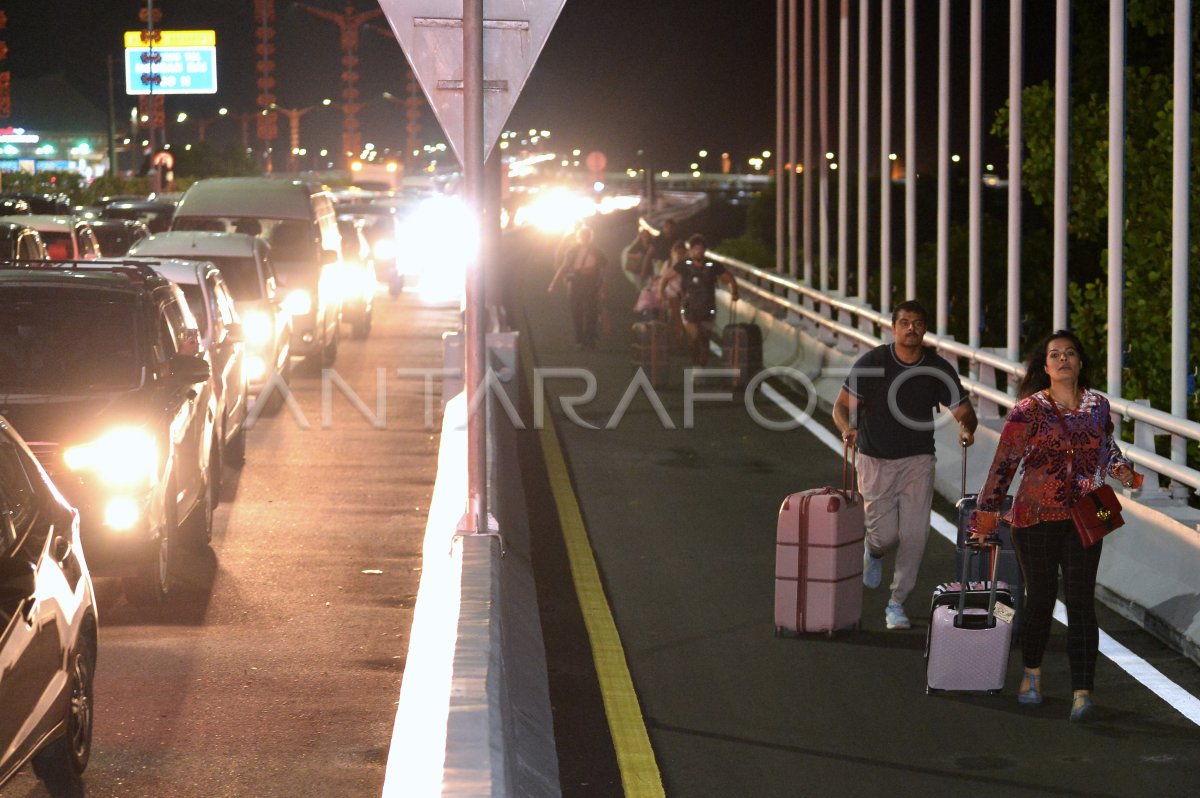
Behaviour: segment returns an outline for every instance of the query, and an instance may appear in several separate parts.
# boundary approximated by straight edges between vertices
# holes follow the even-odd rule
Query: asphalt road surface
[[[1105,658],[1097,677],[1098,722],[1080,728],[1067,722],[1070,700],[1063,627],[1056,625],[1045,662],[1046,703],[1036,708],[1018,707],[1014,696],[1021,660],[1014,646],[1004,695],[925,694],[925,638],[929,621],[928,597],[936,583],[953,578],[953,548],[931,533],[920,580],[907,605],[914,629],[887,632],[883,617],[887,589],[866,591],[861,631],[777,639],[772,628],[775,516],[783,497],[796,490],[840,482],[841,459],[806,431],[773,432],[754,422],[740,400],[696,403],[693,428],[684,428],[683,354],[676,354],[670,386],[657,392],[673,430],[642,393],[619,413],[632,373],[630,350],[635,290],[614,268],[607,305],[612,327],[594,353],[574,348],[565,295],[546,298],[554,242],[529,235],[507,242],[509,318],[522,326],[536,366],[583,368],[596,377],[596,398],[573,409],[593,430],[567,420],[556,396],[583,394],[582,381],[546,381],[546,405],[558,432],[668,796],[1065,795],[1092,796],[1195,795],[1200,779],[1200,729]],[[563,791],[566,796],[619,796],[621,789],[596,685],[588,683],[587,639],[567,591],[571,583],[545,525],[533,548],[545,628]],[[1103,608],[1101,627],[1194,695],[1200,694],[1200,669]],[[633,217],[597,222],[597,241],[615,264],[620,248],[633,238]],[[526,488],[533,516],[554,517],[535,474]],[[760,397],[761,414],[781,420],[780,412]],[[934,509],[949,514],[953,507],[940,499]],[[891,578],[891,556],[885,563],[885,582]]]
[[[125,604],[117,585],[98,580],[101,598],[94,749],[84,780],[88,798],[202,798],[374,796],[380,795],[420,571],[421,544],[436,468],[439,395],[433,401],[433,424],[426,424],[425,380],[396,377],[396,368],[442,368],[441,332],[454,326],[457,307],[426,307],[408,293],[394,300],[382,294],[376,301],[374,328],[366,341],[350,341],[346,325],[335,370],[375,418],[370,422],[333,384],[325,417],[321,375],[297,372],[291,387],[309,429],[287,410],[261,419],[249,434],[246,464],[241,471],[226,471],[224,500],[217,510],[212,549],[188,556],[181,570],[183,589],[168,604],[147,611]],[[4,789],[4,796],[45,796],[46,791],[27,768]],[[377,406],[377,378],[382,368],[387,407]]]

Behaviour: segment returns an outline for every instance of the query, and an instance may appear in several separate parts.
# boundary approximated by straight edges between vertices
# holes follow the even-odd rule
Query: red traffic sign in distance
[[[464,81],[462,12],[464,0],[380,0],[380,5],[401,46],[424,93],[460,162],[465,162]],[[484,4],[483,39],[484,61],[484,159],[490,154],[566,0],[489,0]]]
[[[596,174],[601,173],[605,170],[607,163],[606,157],[601,151],[592,151],[586,157],[585,164],[589,172]]]

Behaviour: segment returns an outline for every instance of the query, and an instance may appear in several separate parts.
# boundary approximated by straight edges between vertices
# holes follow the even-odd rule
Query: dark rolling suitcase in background
[[[1012,600],[1012,605],[1016,613],[1013,622],[1013,636],[1018,637],[1022,629],[1024,596],[1023,576],[1013,543],[1011,527],[1002,521],[996,531],[999,545],[997,569],[995,578],[1007,584]],[[987,558],[977,557],[969,558],[969,533],[967,528],[972,512],[976,509],[977,494],[966,494],[966,446],[962,450],[962,476],[961,497],[956,506],[958,512],[955,568],[957,573],[961,573],[964,557],[968,557],[971,563],[967,578],[972,581],[983,581],[988,579]],[[1012,507],[1013,496],[1006,496],[1001,511],[1002,517]]]
[[[665,387],[668,382],[670,360],[669,351],[669,330],[667,324],[661,321],[646,321],[633,324],[634,343],[633,348],[634,355],[633,364],[644,371],[653,387]]]
[[[862,496],[855,490],[848,450],[844,455],[842,489],[826,487],[791,494],[783,502],[778,516],[777,531],[775,589],[775,624],[777,636],[785,632],[827,632],[831,637],[834,630],[857,626],[862,618],[862,560],[865,519]]]
[[[989,549],[989,557],[978,556],[978,559],[989,560],[994,569],[997,544],[991,543],[981,547],[971,546],[963,565],[960,582],[944,583],[935,589],[931,602],[931,619],[926,643],[927,675],[926,693],[937,690],[998,692],[1004,687],[1012,633],[1011,616],[1012,598],[1005,586],[993,578],[983,582],[968,582],[967,573],[971,560]]]
[[[726,367],[739,370],[733,380],[734,388],[745,388],[749,382],[763,367],[763,349],[761,328],[751,323],[726,324],[722,332],[722,348]]]

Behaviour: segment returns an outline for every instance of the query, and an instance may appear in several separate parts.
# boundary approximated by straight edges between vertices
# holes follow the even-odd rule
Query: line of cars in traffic
[[[118,578],[131,604],[154,604],[170,597],[182,548],[208,546],[224,468],[244,462],[248,419],[260,412],[273,412],[281,404],[295,359],[317,369],[334,364],[344,321],[357,338],[369,335],[377,281],[374,254],[386,254],[386,222],[394,229],[393,215],[337,213],[333,195],[318,184],[264,178],[223,178],[198,181],[181,197],[165,230],[137,239],[120,257],[104,257],[86,219],[52,215],[61,230],[30,214],[0,219],[0,239],[9,231],[13,248],[0,250],[0,786],[28,761],[49,786],[76,782],[90,755],[98,621],[90,574]],[[72,236],[70,248],[47,260],[45,237],[60,231]]]

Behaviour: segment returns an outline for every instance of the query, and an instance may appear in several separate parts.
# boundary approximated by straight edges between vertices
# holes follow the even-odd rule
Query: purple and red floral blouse
[[[1028,527],[1042,522],[1069,519],[1069,507],[1081,497],[1099,488],[1118,466],[1133,466],[1114,443],[1109,401],[1099,393],[1085,389],[1078,407],[1072,410],[1058,405],[1069,431],[1068,435],[1045,392],[1038,392],[1018,402],[1008,414],[990,472],[977,500],[977,508],[969,524],[971,533],[986,534],[995,529],[1000,519],[999,510],[1019,464],[1023,464],[1021,480],[1009,515],[1004,519],[1015,528]]]

